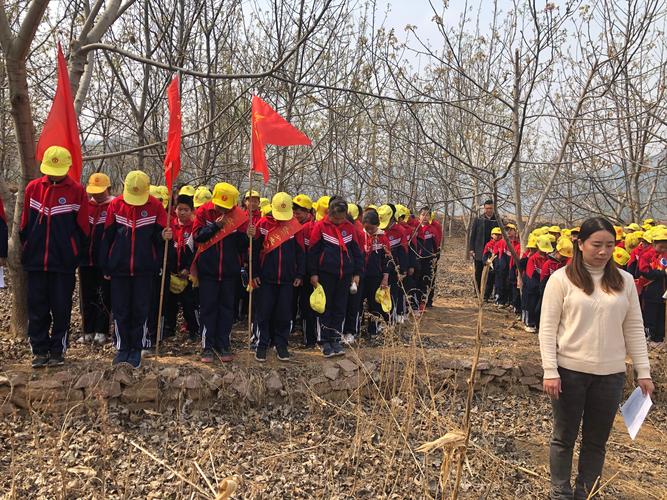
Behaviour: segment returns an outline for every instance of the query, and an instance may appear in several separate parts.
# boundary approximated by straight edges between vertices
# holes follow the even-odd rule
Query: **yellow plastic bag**
[[[385,313],[390,313],[392,306],[392,302],[389,287],[385,288],[379,287],[376,291],[375,295],[375,299],[377,303],[381,305],[382,309]]]
[[[318,283],[310,297],[310,306],[316,313],[320,314],[324,313],[326,306],[326,297],[325,292],[321,284]]]
[[[170,278],[169,289],[171,293],[178,294],[182,293],[188,285],[188,279],[182,278],[177,274],[171,273]]]

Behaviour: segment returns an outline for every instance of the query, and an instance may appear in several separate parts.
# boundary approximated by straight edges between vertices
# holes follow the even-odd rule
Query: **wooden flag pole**
[[[252,264],[253,260],[252,256],[253,252],[253,241],[254,237],[249,237],[249,249],[248,272],[248,292],[249,296],[248,301],[248,331],[249,339],[252,339],[252,314],[253,282],[253,268]],[[249,171],[249,191],[250,195],[248,199],[252,199],[252,183],[253,171],[251,167]],[[248,213],[248,221],[249,225],[252,225],[252,217],[253,215],[251,206],[249,202]]]
[[[164,251],[162,267],[162,271],[160,293],[156,339],[156,356],[159,356],[160,341],[164,322],[163,309],[165,286],[167,269],[168,251],[168,247],[172,240],[164,240]],[[170,215],[172,203],[172,193],[170,190],[169,194],[167,210],[167,224],[166,229],[169,229],[171,224],[171,215]],[[169,169],[171,172],[171,163]],[[173,187],[173,181],[172,183],[172,189]]]

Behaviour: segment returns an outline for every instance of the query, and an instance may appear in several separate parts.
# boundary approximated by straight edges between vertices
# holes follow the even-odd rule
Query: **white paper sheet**
[[[621,413],[624,419],[630,437],[634,440],[646,417],[652,405],[652,402],[650,396],[644,396],[638,386],[628,398],[621,408]]]
[[[3,288],[5,288],[4,271],[4,267],[0,267],[0,289]]]

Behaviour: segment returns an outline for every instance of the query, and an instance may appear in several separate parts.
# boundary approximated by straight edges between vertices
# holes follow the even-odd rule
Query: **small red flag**
[[[180,157],[182,131],[181,108],[179,85],[179,78],[177,74],[172,80],[167,90],[168,105],[170,116],[166,152],[164,163],[166,184],[170,193],[172,192],[173,184],[177,177],[181,164],[181,155]]]
[[[263,174],[264,180],[267,184],[269,176],[268,167],[265,155],[265,144],[281,146],[302,145],[310,145],[311,141],[305,134],[290,124],[269,105],[257,96],[252,97],[252,131],[251,170]]]
[[[56,91],[52,105],[38,141],[36,151],[36,159],[41,162],[45,151],[51,146],[60,146],[69,150],[72,158],[72,165],[69,170],[68,175],[79,183],[82,171],[82,153],[77,118],[75,112],[67,66],[60,44],[58,42],[57,67],[58,74]]]

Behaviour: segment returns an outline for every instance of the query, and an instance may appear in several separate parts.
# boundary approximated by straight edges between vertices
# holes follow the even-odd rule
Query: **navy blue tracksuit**
[[[366,301],[370,316],[367,332],[370,338],[378,333],[378,327],[381,320],[388,321],[388,315],[383,312],[380,304],[376,301],[375,296],[377,290],[381,285],[384,276],[389,274],[390,254],[390,244],[388,238],[382,230],[378,230],[373,236],[364,231],[363,234],[361,244],[365,265],[364,275],[361,281],[361,286],[358,293],[361,297],[362,301]]]
[[[20,232],[23,268],[28,274],[28,334],[34,355],[61,354],[66,351],[76,272],[85,238],[88,234],[88,199],[83,187],[77,182],[68,177],[58,182],[52,182],[46,175],[32,181],[26,186]]]
[[[129,352],[151,347],[147,326],[153,279],[161,268],[163,247],[162,232],[167,222],[167,215],[161,202],[150,195],[146,204],[139,206],[128,205],[121,195],[112,201],[109,207],[100,253],[100,263],[105,275],[111,277],[111,298],[116,340],[116,348],[121,352]]]
[[[243,260],[243,255],[247,252],[248,238],[245,232],[247,228],[247,216],[244,216],[245,222],[235,230],[195,257],[195,262],[199,284],[200,320],[203,350],[215,350],[221,353],[231,352],[230,334],[234,318],[234,311]],[[212,202],[207,202],[196,211],[193,233],[195,243],[203,244],[214,238],[220,229],[215,222],[221,214]],[[233,207],[233,211],[240,211],[240,207]],[[231,217],[232,213],[225,216]]]
[[[309,239],[310,246],[307,257],[307,269],[310,276],[317,275],[326,295],[326,308],[323,314],[317,316],[317,343],[328,343],[338,341],[343,331],[350,285],[353,275],[361,275],[363,263],[353,224],[347,220],[336,226],[326,216],[313,226]]]
[[[293,283],[295,279],[303,279],[305,272],[305,259],[303,235],[299,231],[274,249],[267,251],[263,247],[273,231],[280,227],[283,223],[275,220],[270,215],[259,220],[257,224],[257,233],[253,247],[253,268],[258,270],[257,275],[260,279],[260,287],[252,293],[257,294],[257,307],[254,313],[253,324],[253,336],[259,347],[268,348],[272,341],[275,346],[287,346],[292,324],[292,307],[294,290]]]
[[[403,287],[398,278],[399,270],[401,274],[405,274],[409,266],[409,252],[407,242],[407,237],[401,227],[397,224],[394,224],[384,231],[389,241],[391,253],[391,258],[388,265],[389,277],[389,283],[392,302],[391,320],[394,324],[398,316],[405,315],[405,295],[403,292]]]

